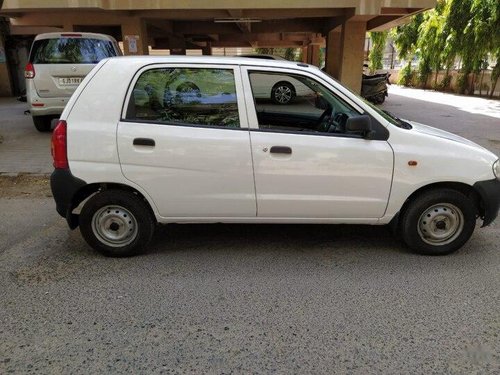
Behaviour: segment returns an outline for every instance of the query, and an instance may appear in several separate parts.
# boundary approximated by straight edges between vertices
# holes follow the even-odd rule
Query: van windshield
[[[87,38],[55,38],[53,39],[46,39],[36,40],[33,45],[30,56],[30,62],[37,64],[94,64],[105,58],[117,56],[112,42],[107,40]]]

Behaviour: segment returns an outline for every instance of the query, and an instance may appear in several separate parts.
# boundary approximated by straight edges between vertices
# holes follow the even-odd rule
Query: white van
[[[472,235],[478,217],[487,226],[497,217],[500,204],[500,164],[497,156],[467,139],[433,128],[394,117],[369,104],[317,68],[300,63],[255,59],[175,56],[165,57],[140,56],[105,59],[86,77],[68,103],[53,134],[52,147],[55,169],[51,178],[51,187],[58,211],[73,229],[78,226],[89,245],[106,255],[121,256],[134,254],[146,248],[157,223],[314,223],[392,225],[410,248],[419,253],[436,255],[447,254],[460,248]],[[256,98],[255,87],[267,77],[270,82],[275,75],[300,82],[309,89],[287,106]],[[170,89],[195,80],[199,88],[196,92]]]
[[[72,94],[85,77],[99,61],[105,58],[121,55],[121,51],[115,39],[108,35],[91,33],[48,33],[37,35],[32,45],[28,63],[25,70],[27,102],[30,106],[30,110],[36,129],[42,132],[51,130],[51,120],[59,117]]]

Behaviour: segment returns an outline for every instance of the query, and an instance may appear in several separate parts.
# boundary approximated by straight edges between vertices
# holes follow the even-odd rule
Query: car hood
[[[413,128],[412,130],[421,133],[433,136],[450,140],[471,146],[474,146],[479,148],[484,149],[483,147],[467,139],[449,132],[445,131],[426,125],[422,124],[412,121],[404,120],[411,124]]]

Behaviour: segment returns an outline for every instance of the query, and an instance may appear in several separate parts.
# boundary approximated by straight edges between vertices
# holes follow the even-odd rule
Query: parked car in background
[[[260,76],[256,75],[254,78],[254,85],[255,97],[259,99],[270,99],[277,104],[288,104],[292,102],[298,94],[300,96],[306,93],[310,93],[311,91],[299,81],[281,76],[278,73],[273,76]],[[237,56],[239,57],[269,60],[287,61],[287,60],[279,56],[264,54],[243,54]]]
[[[99,61],[105,58],[122,55],[121,51],[115,39],[109,35],[90,33],[72,33],[48,33],[37,35],[32,45],[29,57],[29,61],[25,69],[27,99],[36,129],[42,132],[50,130],[52,120],[59,117],[72,94],[85,77]]]
[[[500,163],[497,156],[467,139],[420,124],[399,119],[366,102],[316,67],[299,63],[256,59],[175,56],[165,57],[137,56],[104,60],[86,77],[68,103],[53,133],[52,148],[55,169],[51,177],[51,186],[58,213],[65,218],[71,228],[80,227],[84,240],[106,256],[123,256],[135,254],[146,248],[157,223],[313,223],[391,225],[409,247],[418,253],[436,255],[448,254],[462,247],[473,233],[478,216],[487,226],[496,218],[500,204]],[[286,106],[259,102],[254,78],[272,80],[275,75],[300,83],[313,92]],[[199,91],[171,92],[171,82],[176,88],[184,83],[199,82]],[[316,97],[323,98],[318,108]]]

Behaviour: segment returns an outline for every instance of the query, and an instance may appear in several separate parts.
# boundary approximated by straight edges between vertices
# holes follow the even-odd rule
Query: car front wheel
[[[447,189],[441,189],[427,192],[419,196],[411,202],[402,217],[401,224],[402,237],[407,246],[418,253],[428,255],[443,255],[451,253],[462,247],[471,236],[475,228],[477,212],[474,202],[467,196],[455,190]]]
[[[96,250],[107,256],[120,257],[135,255],[143,251],[151,239],[154,231],[155,225],[152,214],[143,199],[134,193],[118,190],[107,190],[96,194],[89,199],[83,207],[79,218],[80,230],[87,243]]]

